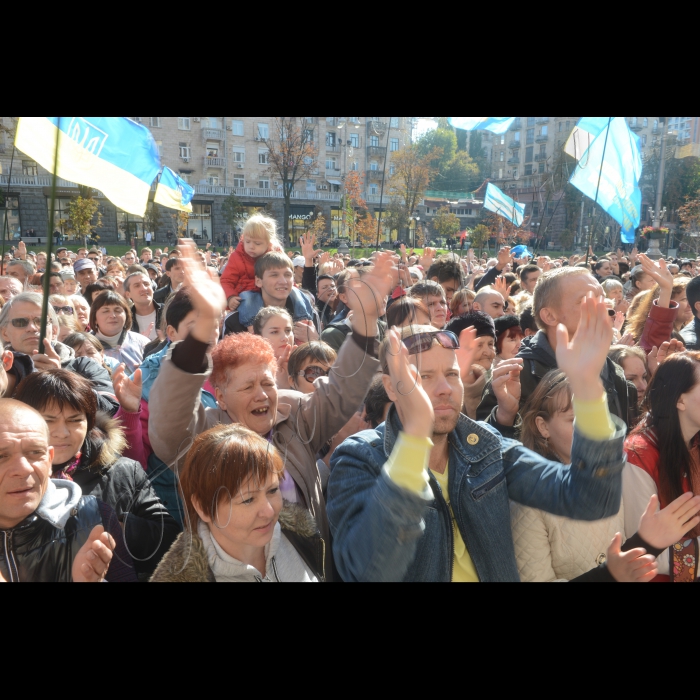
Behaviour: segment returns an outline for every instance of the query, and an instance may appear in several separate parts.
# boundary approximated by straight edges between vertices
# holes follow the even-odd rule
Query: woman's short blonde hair
[[[246,222],[242,231],[242,236],[248,236],[253,239],[267,242],[270,247],[269,250],[283,251],[283,247],[277,233],[277,222],[272,218],[262,214],[253,214]]]

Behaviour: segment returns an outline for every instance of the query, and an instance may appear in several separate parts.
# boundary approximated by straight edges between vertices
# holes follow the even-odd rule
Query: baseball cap
[[[74,280],[76,279],[75,274],[72,270],[65,270],[60,273],[61,277],[64,282],[70,279]]]
[[[95,270],[97,269],[93,261],[87,258],[79,260],[77,260],[73,266],[75,273],[79,273],[79,272],[89,268]]]
[[[293,265],[295,268],[298,267],[305,267],[306,263],[305,257],[299,256],[293,259]]]

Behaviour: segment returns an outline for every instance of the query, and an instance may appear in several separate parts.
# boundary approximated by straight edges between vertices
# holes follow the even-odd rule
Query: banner
[[[639,185],[643,167],[639,138],[630,130],[624,117],[615,117],[596,136],[587,151],[583,154],[570,182],[589,198],[597,202],[607,213],[621,225],[623,243],[634,243],[636,230],[641,222],[642,194]],[[610,118],[587,118],[591,119],[603,119],[607,122]]]
[[[154,201],[166,207],[192,213],[193,208],[191,203],[196,191],[187,183],[168,167],[164,167],[156,192]]]
[[[449,117],[448,120],[453,127],[469,131],[476,130],[487,130],[497,134],[502,134],[508,131],[517,117]]]
[[[489,182],[484,199],[484,208],[489,210],[505,218],[518,227],[522,226],[524,220],[526,205],[515,201],[504,193],[497,187]]]
[[[145,213],[152,184],[160,169],[160,158],[155,140],[147,128],[125,117],[21,117],[18,124],[15,146],[49,172],[54,174],[54,158],[59,128],[61,132],[56,176],[67,180],[102,191],[108,199],[123,211],[139,216]]]

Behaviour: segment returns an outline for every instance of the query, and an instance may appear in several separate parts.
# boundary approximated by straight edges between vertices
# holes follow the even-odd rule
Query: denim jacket
[[[503,437],[486,423],[476,423],[462,415],[455,431],[449,436],[449,497],[457,525],[482,582],[519,582],[511,528],[509,500],[557,515],[590,522],[613,516],[620,510],[622,486],[621,475],[625,463],[623,449],[626,428],[620,419],[613,417],[617,431],[613,440],[596,443],[575,432],[571,467],[548,461],[514,441]],[[387,422],[375,431],[367,431],[345,441],[333,455],[328,495],[328,512],[334,543],[335,562],[345,582],[448,582],[452,581],[454,542],[453,523],[446,499],[432,473],[429,488],[419,496],[392,483],[384,467],[402,428],[394,407]]]

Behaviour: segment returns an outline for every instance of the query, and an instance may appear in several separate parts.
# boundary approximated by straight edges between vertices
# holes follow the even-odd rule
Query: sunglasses
[[[61,307],[57,306],[54,306],[53,308],[56,314],[74,315],[74,308],[69,306],[65,306]]]
[[[32,319],[26,318],[16,318],[11,321],[12,326],[17,329],[23,329],[28,327],[32,322],[36,328],[41,328],[41,317],[36,317]]]
[[[330,370],[325,370],[320,367],[316,366],[309,366],[303,371],[298,374],[299,377],[304,377],[308,383],[313,383],[317,380],[322,377],[328,377],[330,373]]]
[[[617,313],[616,311],[612,309],[608,309],[608,313],[609,317],[614,318],[615,318]]]
[[[447,331],[439,331],[431,333],[422,333],[406,338],[403,342],[410,355],[415,355],[430,351],[436,341],[442,348],[450,350],[457,350],[461,348],[457,337],[454,333]]]

